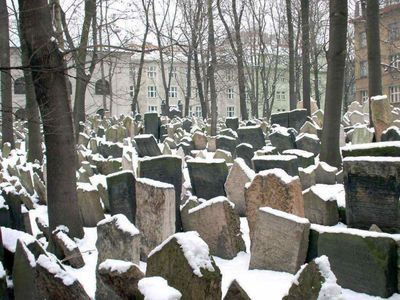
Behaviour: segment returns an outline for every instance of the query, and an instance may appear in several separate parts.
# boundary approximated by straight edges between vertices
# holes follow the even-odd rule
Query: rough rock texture
[[[141,233],[141,243],[140,247],[141,251],[141,259],[146,261],[148,253],[169,236],[175,233],[175,193],[173,185],[147,179],[138,178],[136,182],[136,196],[137,203],[136,220],[136,225]]]
[[[239,127],[237,131],[240,143],[246,143],[252,145],[254,150],[258,150],[264,147],[265,145],[265,141],[264,134],[260,126],[247,126],[245,127]]]
[[[83,222],[83,226],[88,227],[95,227],[100,220],[104,219],[104,214],[103,209],[100,202],[100,196],[98,192],[95,188],[88,190],[81,188],[78,183],[77,194],[78,204],[81,217]]]
[[[136,144],[136,149],[138,153],[139,157],[152,156],[158,156],[162,154],[160,149],[157,144],[156,139],[151,135],[145,134],[147,135],[139,135],[134,138],[134,140]]]
[[[251,237],[251,250],[250,269],[263,269],[293,273],[297,272],[302,264],[304,264],[307,254],[310,224],[307,219],[301,218],[266,207],[258,209],[257,221],[255,225],[254,233]]]
[[[227,292],[224,298],[224,300],[251,300],[251,299],[246,292],[240,285],[236,280],[233,280],[229,287]]]
[[[246,214],[248,219],[250,234],[251,235],[254,230],[259,207],[260,208],[266,206],[299,216],[304,218],[304,208],[302,192],[300,181],[298,177],[292,177],[288,175],[283,170],[273,169],[274,170],[262,171],[256,175],[251,183],[246,185],[245,193],[246,205]]]
[[[298,168],[297,157],[293,155],[265,155],[261,156],[255,156],[252,160],[255,172],[257,173],[263,170],[278,168],[285,170],[289,175],[294,176],[298,176]]]
[[[386,96],[378,96],[374,97],[371,97],[371,113],[373,124],[374,124],[376,141],[381,141],[382,132],[389,128],[393,118],[392,117],[391,106],[389,100]]]
[[[337,224],[339,220],[338,207],[335,195],[331,195],[332,197],[326,199],[324,196],[319,193],[320,189],[325,185],[318,185],[318,189],[314,186],[307,190],[303,193],[305,217],[312,223],[329,226],[332,226]]]

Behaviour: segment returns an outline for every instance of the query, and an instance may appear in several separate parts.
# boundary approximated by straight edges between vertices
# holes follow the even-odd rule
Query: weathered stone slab
[[[135,223],[136,205],[135,178],[132,171],[124,171],[116,173],[107,176],[107,186],[109,203],[110,207],[110,211],[111,215],[124,214],[128,219],[130,221]]]
[[[392,156],[396,157],[400,156],[400,141],[393,141],[391,142],[387,142],[371,143],[360,145],[352,145],[346,146],[341,148],[343,157],[356,156]]]
[[[231,283],[226,294],[224,298],[224,300],[251,300],[251,299],[245,290],[244,290],[236,279],[234,279]]]
[[[225,119],[225,121],[226,127],[231,129],[235,131],[239,128],[239,118],[235,117],[229,117]]]
[[[260,126],[248,126],[244,127],[239,127],[237,131],[240,143],[245,143],[250,144],[252,145],[254,150],[258,150],[264,147],[265,145],[265,141],[264,134]]]
[[[135,137],[134,140],[136,143],[136,148],[139,157],[152,156],[158,156],[162,154],[160,148],[159,148],[155,139],[154,136],[147,134],[142,134]]]
[[[297,272],[306,259],[308,246],[308,240],[310,224],[307,219],[298,217],[269,207],[263,207],[258,210],[254,233],[251,237],[251,250],[250,269],[266,269],[276,271],[288,272],[293,274]]]
[[[276,147],[277,151],[281,153],[286,150],[295,148],[295,134],[291,131],[284,128],[274,128],[272,133],[269,135],[269,139],[271,142],[272,146]]]
[[[397,262],[396,243],[388,234],[352,229],[327,227],[313,224],[310,231],[310,240],[308,258],[310,260],[318,256],[324,255],[328,256],[333,273],[336,275],[338,284],[345,288],[367,294],[387,298],[397,291]]]
[[[235,156],[235,151],[236,147],[239,143],[237,139],[235,138],[223,135],[218,135],[216,139],[216,149],[226,150],[227,151],[231,152],[232,156]]]
[[[155,112],[148,112],[144,114],[144,133],[146,134],[150,134],[154,136],[154,138],[158,140],[160,137],[160,120],[158,114]]]
[[[252,160],[255,172],[257,173],[263,170],[278,168],[282,169],[290,175],[293,176],[298,176],[298,170],[297,157],[293,155],[266,155],[264,156],[255,156]]]
[[[192,138],[194,145],[194,149],[197,150],[202,150],[206,149],[207,145],[207,138],[205,134],[200,131],[197,131],[193,134]]]
[[[221,196],[209,200],[195,207],[188,210],[188,216],[184,231],[197,231],[202,239],[206,242],[209,247],[211,255],[215,255],[225,259],[232,259],[241,251],[245,251],[245,245],[240,233],[240,222],[238,214],[234,210],[234,204],[225,197]],[[211,227],[208,220],[214,220]]]
[[[97,223],[104,218],[104,214],[103,209],[100,202],[100,196],[96,188],[91,185],[87,183],[77,183],[77,197],[79,209],[83,224],[83,226],[88,227],[96,227]]]
[[[381,141],[382,132],[389,128],[393,120],[392,116],[391,107],[389,100],[386,95],[382,96],[377,96],[371,97],[371,117],[374,125],[376,141]]]
[[[237,158],[241,158],[244,160],[248,167],[252,168],[252,164],[251,160],[254,156],[254,150],[251,144],[241,143],[236,148],[236,156]]]
[[[318,137],[319,136],[317,136],[313,134],[304,133],[297,136],[296,141],[296,148],[302,150],[307,151],[312,153],[316,156],[320,153],[321,147],[321,143]]]
[[[210,300],[221,299],[221,281],[222,277],[219,269],[210,255],[207,244],[202,240],[196,232],[187,232],[174,234],[153,250],[148,259],[147,263],[146,276],[160,276],[166,279],[169,285],[180,291],[183,299],[201,299]]]
[[[277,124],[283,127],[289,127],[289,112],[279,112],[281,113],[277,113],[271,114],[271,124]]]
[[[141,259],[145,261],[150,251],[158,245],[169,236],[175,233],[175,214],[176,204],[174,186],[170,184],[146,178],[138,178],[136,182],[136,196],[137,206],[135,223],[141,233],[141,243],[140,247],[141,251]]]
[[[395,126],[391,126],[382,132],[381,139],[382,142],[389,141],[400,141],[400,131],[399,127]]]
[[[271,169],[273,170],[262,171],[255,176],[251,183],[246,184],[245,190],[246,208],[246,214],[248,221],[251,236],[254,232],[258,211],[260,207],[264,207],[266,206],[299,216],[304,218],[304,206],[300,181],[298,177],[292,177],[284,171],[280,169]]]
[[[224,187],[225,182],[228,175],[228,168],[224,160],[220,159],[207,160],[197,159],[192,159],[186,162],[187,164],[190,178],[193,194],[200,198],[209,199],[219,196],[224,196],[226,195]]]
[[[230,170],[224,186],[226,193],[228,199],[235,204],[235,210],[240,216],[244,217],[246,213],[245,191],[245,187],[246,183],[251,182],[255,176],[255,172],[247,166],[244,160],[240,158],[236,158]]]
[[[288,124],[287,128],[288,127],[294,128],[295,130],[299,131],[303,124],[306,122],[307,118],[307,110],[305,109],[294,109],[296,110],[291,110],[289,113]]]
[[[174,186],[175,192],[175,201],[176,231],[180,231],[182,226],[180,216],[180,202],[182,190],[182,183],[183,179],[182,170],[182,159],[178,156],[166,155],[151,158],[139,159],[138,170],[138,176],[148,178],[159,181],[171,184]]]
[[[346,217],[348,226],[364,229],[370,228],[372,224],[376,224],[380,228],[385,231],[400,231],[400,209],[399,205],[400,189],[400,158],[376,157],[349,157],[344,159],[344,182],[346,193]]]
[[[309,166],[314,164],[315,159],[314,158],[314,153],[298,149],[289,149],[291,150],[286,150],[281,154],[288,155],[295,155],[298,159],[297,158],[298,167],[305,168],[309,167]]]
[[[320,161],[315,169],[316,183],[325,184],[335,184],[336,182],[336,174],[338,171],[338,169],[324,162]]]

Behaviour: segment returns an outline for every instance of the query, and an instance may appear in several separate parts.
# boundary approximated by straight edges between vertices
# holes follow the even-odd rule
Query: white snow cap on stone
[[[245,162],[243,158],[237,158],[233,161],[236,163],[237,163],[246,174],[246,176],[252,180],[255,176],[256,175],[255,171],[250,168]],[[228,172],[231,172],[232,168],[231,170]]]
[[[6,273],[3,266],[2,262],[0,262],[0,278],[2,279],[6,277]]]
[[[387,99],[387,96],[385,95],[376,95],[378,96],[374,96],[370,98],[372,102],[373,101],[382,101]]]
[[[297,158],[297,156],[293,155],[261,155],[263,156],[258,156],[253,158],[253,160],[257,159],[258,160],[268,160],[266,161],[274,160],[287,161],[296,160]]]
[[[145,178],[144,177],[140,178],[137,178],[136,181],[140,183],[152,186],[159,188],[170,189],[168,188],[173,188],[175,187],[171,184],[155,180],[149,178]]]
[[[199,236],[198,232],[194,231],[187,232],[177,233],[169,237],[158,246],[151,251],[148,257],[149,257],[160,251],[171,239],[175,238],[182,249],[185,257],[192,268],[193,269],[193,273],[199,277],[203,276],[200,270],[201,268],[206,269],[211,272],[215,271],[210,258],[208,245]]]
[[[350,156],[343,159],[343,162],[354,161],[360,161],[379,162],[389,162],[387,161],[394,162],[400,162],[400,157],[396,157],[380,156]]]
[[[335,201],[339,202],[339,198],[344,191],[344,185],[342,184],[335,184],[331,185],[325,184],[318,184],[314,185],[310,188],[313,193],[319,196],[322,200],[327,201]]]
[[[344,300],[341,287],[337,283],[337,279],[333,272],[332,272],[330,267],[330,263],[327,256],[324,255],[315,259],[315,263],[318,265],[320,272],[325,279],[325,282],[322,284],[320,292],[317,300]]]
[[[148,277],[141,279],[138,283],[138,288],[141,293],[144,297],[144,300],[177,300],[181,299],[182,295],[179,291],[172,287],[170,287],[165,279],[161,277],[156,276],[154,277]]]
[[[4,248],[13,253],[15,253],[17,242],[20,239],[27,244],[29,244],[33,243],[35,239],[33,236],[22,231],[16,230],[9,228],[5,227],[1,227],[2,241]]]
[[[128,271],[128,269],[134,265],[132,262],[120,260],[112,259],[107,259],[99,265],[99,269],[106,270],[112,272],[116,271],[117,272],[120,274],[122,274]]]
[[[262,176],[266,176],[271,174],[275,175],[281,179],[281,180],[287,184],[288,184],[298,179],[298,176],[291,176],[286,173],[283,169],[277,168],[273,168],[275,169],[270,169],[261,171],[258,173]]]
[[[135,236],[135,235],[139,234],[139,230],[129,221],[125,215],[121,214],[116,214],[116,215],[106,218],[102,220],[97,223],[97,226],[116,221],[117,228],[127,233],[131,234],[131,236]]]
[[[201,204],[195,207],[190,209],[188,212],[190,214],[211,205],[222,202],[227,202],[234,210],[235,204],[228,200],[228,198],[224,196],[218,196],[206,201],[205,201]]]
[[[310,223],[308,219],[300,217],[299,217],[295,215],[278,210],[274,209],[270,207],[260,207],[259,210],[279,217],[294,221],[295,222],[299,223],[308,224]]]
[[[37,262],[37,264],[46,269],[57,278],[59,278],[63,281],[64,285],[69,286],[73,284],[77,279],[71,274],[61,268],[59,264],[54,260],[53,260],[48,256],[41,254],[38,258],[36,262]]]

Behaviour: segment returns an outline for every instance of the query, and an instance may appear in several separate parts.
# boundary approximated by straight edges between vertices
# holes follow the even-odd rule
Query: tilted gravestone
[[[240,143],[247,143],[252,145],[254,150],[258,150],[264,147],[265,145],[265,141],[264,134],[260,126],[247,126],[245,127],[240,127],[237,131]]]
[[[235,138],[222,135],[218,135],[216,139],[216,148],[218,149],[225,150],[231,152],[232,156],[236,155],[235,154],[235,150],[237,145],[239,144],[237,139]]]
[[[238,158],[242,158],[249,167],[252,168],[252,164],[251,160],[254,156],[254,150],[251,144],[241,143],[236,148],[236,155]]]
[[[123,214],[127,217],[129,221],[133,223],[135,222],[136,208],[136,198],[135,183],[136,181],[132,171],[122,171],[120,172],[114,173],[108,176],[107,177],[108,196],[110,208],[111,215]]]
[[[147,134],[142,134],[135,137],[134,140],[136,144],[136,148],[139,157],[152,156],[157,156],[162,154],[160,148],[159,148],[155,139],[154,136]]]

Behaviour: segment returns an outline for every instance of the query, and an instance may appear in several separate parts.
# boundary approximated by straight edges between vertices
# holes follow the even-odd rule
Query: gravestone
[[[321,147],[321,143],[319,139],[316,135],[305,133],[304,133],[297,136],[296,141],[296,148],[302,150],[307,151],[312,153],[316,156],[320,153]]]
[[[281,154],[288,155],[293,155],[297,157],[298,167],[305,168],[309,167],[309,166],[314,164],[314,154],[310,152],[298,149],[289,149],[291,150],[286,150]]]
[[[258,150],[264,147],[265,145],[265,141],[264,134],[260,126],[248,126],[244,127],[239,127],[237,131],[240,143],[245,143],[250,144],[252,145],[254,150]]]
[[[389,141],[400,141],[400,131],[399,127],[395,126],[391,126],[382,132],[381,139],[382,142]]]
[[[283,127],[289,127],[289,112],[279,112],[281,113],[277,113],[271,114],[271,124],[277,124]]]
[[[257,173],[263,170],[278,168],[285,170],[289,175],[294,176],[298,176],[298,170],[297,157],[293,155],[267,155],[263,156],[257,156],[253,157],[252,162],[254,167],[254,171]]]
[[[346,217],[348,226],[363,229],[369,229],[373,223],[384,231],[400,231],[400,209],[399,205],[400,189],[400,158],[380,157],[350,157],[344,159],[344,182],[346,193]]]
[[[228,175],[228,168],[224,160],[220,159],[205,160],[201,159],[192,159],[187,161],[188,168],[193,194],[200,198],[209,199],[219,196],[224,196],[226,195],[224,187],[225,182]]]
[[[136,144],[136,149],[139,157],[152,156],[158,156],[162,154],[160,148],[159,148],[155,139],[154,136],[147,134],[140,134],[142,135],[135,136],[134,140]]]
[[[155,112],[148,112],[144,114],[144,133],[153,135],[156,140],[158,140],[160,137],[160,122],[158,114]]]
[[[239,128],[239,119],[236,117],[227,117],[225,120],[226,127],[231,129],[235,131]]]
[[[232,156],[236,155],[235,154],[235,150],[237,145],[239,144],[236,138],[230,137],[223,135],[218,135],[216,139],[216,149],[226,150],[227,151],[231,152]]]
[[[306,121],[307,119],[307,110],[305,109],[294,109],[296,110],[291,110],[289,113],[288,124],[289,125],[285,127],[290,127],[296,129],[298,132],[300,129]]]
[[[286,128],[279,128],[279,130],[275,129],[269,136],[269,140],[271,141],[272,146],[276,147],[277,151],[281,153],[286,150],[296,148],[295,143],[295,135],[293,131],[285,129]]]
[[[132,171],[122,171],[110,175],[106,177],[107,183],[108,196],[109,202],[111,215],[123,214],[127,217],[130,222],[135,223],[136,205],[135,178]]]
[[[251,144],[241,143],[236,148],[236,155],[238,158],[242,158],[249,167],[252,168],[252,164],[251,160],[254,156],[254,150]]]
[[[181,226],[180,209],[180,202],[182,190],[182,183],[183,179],[182,174],[182,160],[179,156],[166,155],[151,158],[139,159],[138,168],[138,176],[148,178],[159,181],[171,184],[174,186],[175,192],[175,208],[176,224],[175,224],[177,232],[181,231]]]

